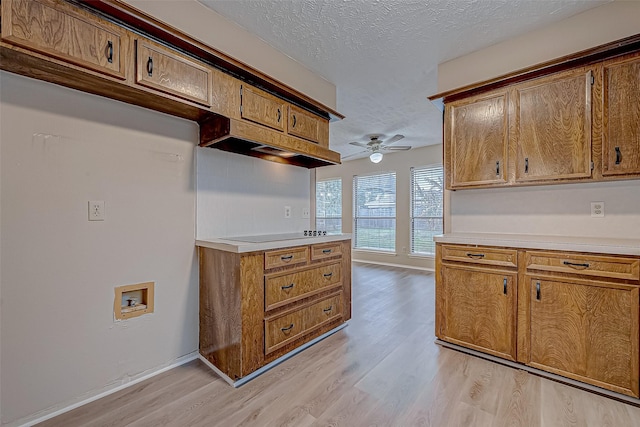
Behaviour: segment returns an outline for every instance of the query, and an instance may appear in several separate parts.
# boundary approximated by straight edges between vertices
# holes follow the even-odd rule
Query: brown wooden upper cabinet
[[[592,93],[593,73],[591,69],[581,68],[531,81],[514,87],[512,96],[514,121],[512,143],[516,147],[515,170],[515,182],[530,181],[587,178],[591,176]]]
[[[187,57],[167,48],[145,40],[136,40],[136,83],[156,90],[207,106],[211,106],[212,76],[211,70]]]
[[[462,188],[483,185],[497,185],[506,184],[507,178],[508,116],[507,92],[503,90],[461,100],[447,105],[445,112],[445,144],[448,148],[446,153],[448,188]]]
[[[319,142],[319,134],[321,122],[321,118],[302,109],[292,105],[288,105],[288,125],[287,130],[288,134],[300,137],[311,141],[317,143]]]
[[[256,88],[246,85],[241,85],[241,118],[284,132],[285,128],[286,112],[286,102],[283,100]]]
[[[608,61],[603,64],[603,92],[602,103],[603,117],[602,148],[603,158],[602,175],[607,176],[634,174],[640,174],[640,53]]]
[[[121,53],[121,40],[124,36],[124,31],[116,26],[82,13],[66,4],[43,0],[2,0],[2,40],[47,56],[66,61],[88,69],[121,79],[125,79],[124,62]]]

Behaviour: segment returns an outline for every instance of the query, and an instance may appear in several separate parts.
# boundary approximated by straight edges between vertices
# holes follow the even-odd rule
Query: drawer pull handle
[[[281,119],[281,110],[279,107],[277,110],[277,123],[280,123]]]
[[[147,72],[149,77],[151,77],[153,72],[153,60],[151,56],[148,57],[147,66]]]
[[[281,286],[282,291],[283,290],[285,290],[292,289],[294,287],[294,283],[289,284],[291,285]]]
[[[484,258],[485,255],[483,254],[481,254],[467,253],[466,256],[472,258]]]
[[[323,312],[327,313],[328,312],[332,311],[333,307],[332,305],[327,308],[323,309]]]
[[[109,63],[113,63],[113,43],[112,41],[108,41],[107,44],[107,60]]]
[[[496,161],[496,176],[499,176],[500,174],[500,161]]]
[[[622,159],[622,157],[620,147],[616,146],[615,149],[616,157],[615,164],[618,165],[621,163]]]
[[[297,121],[295,113],[292,117],[293,117],[293,121],[292,128],[295,128]]]
[[[287,327],[281,328],[282,333],[283,332],[287,332],[291,330],[294,326],[293,322],[292,324],[291,324]]]
[[[528,158],[525,158],[525,174],[528,174],[529,172],[529,162]]]
[[[289,255],[287,256],[282,256],[279,258],[283,261],[287,262],[293,259],[293,255]]]
[[[540,284],[539,280],[537,283],[536,281],[536,300],[540,301],[541,297]]]
[[[572,267],[578,267],[589,268],[590,264],[588,263],[573,263],[569,261],[563,261],[563,264]]]
[[[324,254],[327,254],[332,253],[332,249],[326,249],[322,250],[323,255]]]
[[[508,279],[505,277],[503,280],[503,291],[504,295],[507,295],[507,285]]]
[[[333,272],[329,273],[326,273],[322,275],[326,278],[328,278],[332,277],[333,273]]]

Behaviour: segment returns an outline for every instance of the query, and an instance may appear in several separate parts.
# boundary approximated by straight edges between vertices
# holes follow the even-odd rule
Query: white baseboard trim
[[[198,352],[193,352],[177,359],[169,365],[136,378],[128,382],[99,393],[88,398],[56,410],[54,409],[50,412],[37,418],[26,421],[24,418],[15,422],[18,424],[8,423],[7,427],[14,425],[22,427],[30,427],[82,406],[139,383],[167,371],[192,361],[198,358]]]
[[[430,272],[435,272],[434,268],[421,267],[402,264],[390,263],[374,261],[356,259],[352,259],[352,262],[364,263],[369,264],[380,265],[394,267],[411,269]]]
[[[246,383],[290,358],[318,342],[341,330],[347,326],[347,322],[344,323],[316,338],[298,347],[286,354],[244,377],[234,381],[204,357],[205,356],[199,355],[200,360],[215,372],[227,383],[236,388]]]
[[[436,338],[435,343],[441,346],[455,350],[475,356],[517,369],[525,371],[535,375],[568,385],[630,404],[636,406],[640,406],[640,399],[625,395],[585,383],[542,370],[487,354],[471,349],[437,339]]]

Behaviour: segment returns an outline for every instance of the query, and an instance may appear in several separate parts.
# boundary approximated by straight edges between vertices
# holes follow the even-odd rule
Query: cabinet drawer
[[[244,84],[241,88],[241,118],[284,132],[285,126],[285,102],[275,97]]]
[[[616,279],[639,280],[640,276],[639,263],[638,259],[619,257],[547,252],[528,251],[526,254],[526,266],[527,270],[532,270],[574,274]]]
[[[265,354],[268,354],[279,349],[324,325],[342,317],[342,296],[341,292],[322,300],[271,318],[265,319]]]
[[[513,249],[503,249],[483,247],[472,247],[449,245],[442,245],[441,247],[443,260],[480,264],[508,267],[517,267],[517,250]]]
[[[309,140],[316,143],[319,143],[319,129],[322,119],[300,108],[290,105],[288,109],[288,134]]]
[[[201,65],[166,48],[141,40],[136,40],[136,83],[150,88],[207,106],[211,105],[210,101],[212,74],[210,70]]]
[[[326,244],[317,244],[311,246],[311,259],[314,260],[325,259],[323,258],[333,257],[342,253],[341,248],[341,243],[328,243]]]
[[[2,40],[7,42],[111,76],[124,79],[124,68],[121,62],[121,38],[125,33],[116,27],[111,27],[96,18],[92,19],[81,15],[63,4],[26,0],[3,0],[2,5]]]
[[[294,273],[269,276],[265,278],[265,310],[270,310],[301,299],[316,294],[333,286],[341,285],[341,268],[340,261],[327,265]]]
[[[307,263],[309,256],[309,246],[303,246],[301,247],[297,247],[265,252],[265,269],[270,269],[280,267]]]

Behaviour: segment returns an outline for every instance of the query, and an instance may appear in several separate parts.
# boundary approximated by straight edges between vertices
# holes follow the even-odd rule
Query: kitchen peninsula
[[[351,316],[351,240],[348,234],[309,237],[300,234],[291,234],[233,237],[198,240],[200,279],[200,358],[233,385],[239,386],[274,365],[344,327]]]

